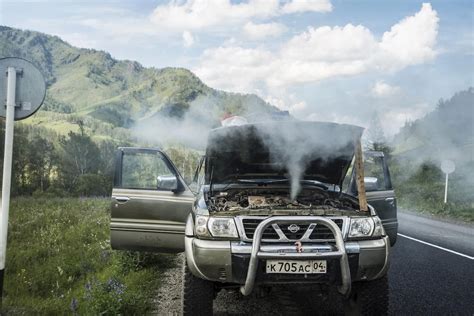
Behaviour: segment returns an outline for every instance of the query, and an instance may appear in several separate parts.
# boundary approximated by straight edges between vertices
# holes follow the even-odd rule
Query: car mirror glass
[[[377,191],[378,189],[378,178],[374,177],[364,177],[364,182],[366,191]]]
[[[158,189],[172,191],[177,190],[178,186],[178,184],[177,177],[173,175],[167,175],[165,176],[158,176],[157,179],[157,187]]]

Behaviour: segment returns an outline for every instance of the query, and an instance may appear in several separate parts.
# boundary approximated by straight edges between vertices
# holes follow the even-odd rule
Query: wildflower
[[[107,289],[107,291],[117,293],[115,294],[121,295],[124,293],[125,287],[122,283],[115,279],[111,278],[107,281],[106,287]]]
[[[87,291],[91,291],[92,287],[91,283],[89,282],[88,281],[85,285],[86,292]]]
[[[73,298],[70,304],[70,309],[74,314],[77,311],[78,307],[78,300],[75,298]]]

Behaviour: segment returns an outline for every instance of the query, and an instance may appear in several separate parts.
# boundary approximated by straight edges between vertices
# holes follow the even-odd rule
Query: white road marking
[[[399,236],[415,241],[432,247],[461,256],[467,258],[471,260],[474,260],[474,257],[449,249],[436,245],[431,243],[414,238],[403,234],[398,233]]]

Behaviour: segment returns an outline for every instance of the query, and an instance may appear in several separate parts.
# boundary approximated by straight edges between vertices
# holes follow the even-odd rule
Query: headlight
[[[233,218],[223,217],[212,217],[200,215],[197,215],[195,222],[195,232],[198,237],[217,237],[238,238],[237,229]]]
[[[202,237],[209,237],[209,232],[207,228],[209,217],[207,216],[198,215],[197,217],[196,215],[195,226],[195,232],[197,236]]]
[[[354,238],[363,237],[379,237],[385,234],[381,221],[377,215],[373,217],[351,218],[351,221],[349,231],[349,237],[356,237]]]
[[[208,223],[208,228],[210,232],[213,237],[223,237],[238,238],[237,229],[233,218],[219,217],[210,217]]]

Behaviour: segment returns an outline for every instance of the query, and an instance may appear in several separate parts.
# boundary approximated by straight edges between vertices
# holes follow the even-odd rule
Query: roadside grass
[[[474,196],[472,192],[473,184],[472,179],[467,175],[472,174],[474,165],[468,165],[458,168],[464,172],[453,173],[449,178],[448,195],[448,202],[444,204],[445,176],[441,171],[436,164],[427,162],[421,165],[412,166],[405,164],[400,164],[395,162],[391,166],[398,203],[401,208],[422,213],[474,223]]]
[[[108,225],[110,219],[109,206],[109,199],[40,198],[15,198],[11,204],[4,295],[2,311],[7,314],[64,314],[68,313],[104,315],[127,314],[143,314],[153,310],[153,299],[160,282],[160,272],[172,266],[173,256],[116,251],[110,250]]]
[[[398,201],[401,208],[404,209],[421,213],[428,214],[451,219],[460,220],[469,223],[474,223],[474,206],[468,203],[464,204],[460,203],[455,203],[449,202],[445,204],[443,201],[421,201],[414,198],[400,197]]]
[[[440,182],[434,182],[427,184],[420,185],[419,183],[407,182],[396,191],[400,207],[409,210],[432,215],[460,220],[466,222],[474,223],[474,202],[472,202],[472,197],[467,188],[460,186],[455,187],[448,191],[448,202],[445,204],[443,200],[444,196],[444,184]]]

